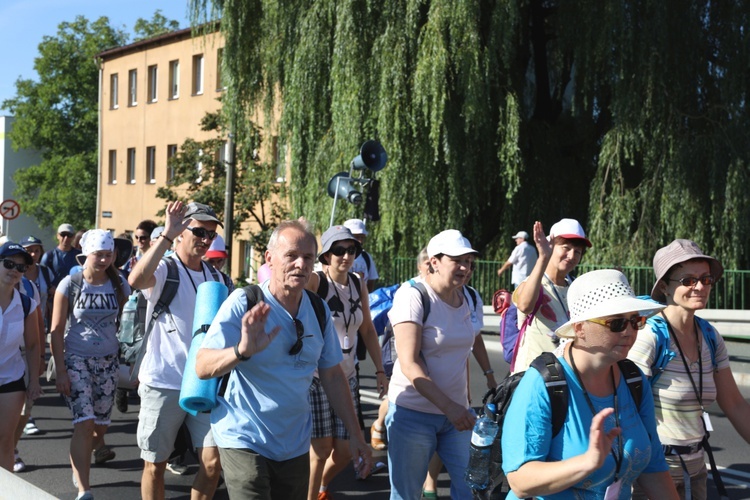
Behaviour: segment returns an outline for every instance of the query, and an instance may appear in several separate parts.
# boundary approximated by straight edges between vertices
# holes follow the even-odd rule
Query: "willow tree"
[[[324,193],[329,177],[345,168],[367,138],[378,138],[388,151],[389,164],[380,174],[382,220],[373,228],[377,250],[411,255],[436,232],[447,227],[459,228],[490,257],[506,251],[512,233],[541,219],[547,226],[562,217],[576,217],[585,224],[596,246],[587,259],[606,264],[648,264],[655,249],[675,237],[692,237],[731,267],[746,267],[750,228],[748,204],[742,199],[748,178],[749,143],[747,97],[749,8],[744,3],[703,0],[618,1],[406,0],[191,0],[194,24],[219,17],[226,42],[223,59],[229,87],[224,108],[237,124],[258,105],[282,110],[278,125],[291,162],[291,199],[293,211],[325,227],[332,202]],[[337,214],[337,220],[362,213],[348,205]]]

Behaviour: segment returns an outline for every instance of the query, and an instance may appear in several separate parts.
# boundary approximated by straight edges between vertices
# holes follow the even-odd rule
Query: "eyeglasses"
[[[18,272],[22,273],[26,272],[29,266],[28,264],[20,264],[8,259],[2,259],[3,265],[6,269],[11,270],[15,268]]]
[[[216,238],[218,232],[214,231],[207,230],[201,227],[187,227],[186,229],[190,230],[194,236],[200,239],[207,239],[212,240]]]
[[[289,354],[293,356],[297,355],[302,349],[303,345],[303,338],[312,337],[312,335],[304,335],[305,332],[303,323],[298,319],[294,317],[294,322],[296,330],[297,337],[296,341],[290,349]]]
[[[345,247],[343,246],[337,246],[330,249],[330,252],[334,255],[341,258],[344,254],[353,255],[357,254],[357,249],[356,245],[355,245]]]
[[[669,281],[674,281],[679,282],[682,286],[691,287],[695,287],[699,281],[703,286],[710,286],[715,283],[715,279],[712,275],[707,275],[699,278],[693,277],[687,277],[679,279],[669,279]]]
[[[589,319],[587,321],[608,327],[611,332],[616,333],[620,333],[626,330],[628,324],[630,324],[634,329],[639,330],[645,326],[647,319],[645,316],[634,316],[630,318],[616,318],[607,320],[597,319]]]
[[[75,235],[72,233],[62,232],[64,233],[59,233],[62,238],[71,238]]]
[[[142,242],[148,241],[150,240],[150,236],[134,236],[135,240]]]

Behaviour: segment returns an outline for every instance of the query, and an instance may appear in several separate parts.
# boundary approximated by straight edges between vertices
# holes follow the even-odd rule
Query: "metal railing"
[[[724,274],[721,279],[714,284],[709,300],[708,308],[737,310],[750,309],[750,296],[747,292],[750,288],[750,271],[740,270],[725,270]],[[497,276],[497,271],[504,262],[483,260],[477,260],[475,270],[472,278],[471,285],[478,290],[485,304],[491,304],[492,297],[495,291],[501,288],[511,289],[510,276],[510,270],[506,271],[501,278]],[[626,275],[632,287],[637,295],[649,295],[655,279],[652,267],[625,266],[616,268]],[[381,280],[380,284],[385,285],[404,282],[416,274],[415,258],[403,258],[397,257],[391,263],[391,269],[382,276],[389,276],[388,280]],[[576,268],[576,275],[597,269],[606,269],[612,267],[602,265],[582,264]]]

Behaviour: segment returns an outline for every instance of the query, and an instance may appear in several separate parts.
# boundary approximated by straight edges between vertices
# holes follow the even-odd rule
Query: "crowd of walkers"
[[[117,453],[104,442],[114,406],[127,411],[128,379],[135,379],[140,403],[136,441],[143,461],[141,496],[147,499],[165,498],[165,471],[184,472],[182,459],[188,442],[199,463],[190,498],[212,498],[223,477],[230,498],[332,499],[331,480],[350,466],[362,480],[386,464],[374,462],[370,448],[387,449],[391,499],[436,498],[436,476],[444,467],[450,477],[450,498],[469,499],[474,495],[464,479],[476,415],[469,392],[468,365],[473,354],[492,389],[498,384],[480,332],[483,324],[481,297],[469,284],[479,251],[455,228],[433,236],[417,259],[419,275],[398,288],[387,316],[393,333],[396,358],[389,378],[367,299],[379,278],[372,257],[363,249],[367,232],[364,222],[356,219],[327,229],[319,242],[304,219],[285,221],[272,232],[264,257],[264,279],[257,285],[236,289],[221,269],[229,255],[217,231],[222,225],[211,206],[175,201],[166,205],[164,226],[143,220],[132,237],[94,229],[77,233],[69,223],[58,227],[58,246],[45,253],[41,241],[33,236],[0,245],[0,415],[9,423],[0,429],[0,467],[20,473],[26,466],[17,449],[20,436],[36,430],[31,414],[45,368],[71,412],[70,464],[77,500],[93,498],[90,464],[111,461]],[[524,230],[513,236],[518,246],[498,274],[513,265],[513,299],[522,331],[510,371],[526,372],[507,412],[502,435],[503,469],[509,488],[506,498],[707,498],[705,454],[711,456],[707,407],[716,401],[742,438],[750,443],[750,405],[741,395],[733,378],[723,338],[695,313],[706,306],[711,288],[724,272],[721,263],[690,240],[678,239],[654,253],[655,282],[650,297],[636,297],[624,275],[616,270],[591,271],[574,278],[575,269],[592,245],[578,221],[563,218],[546,232],[539,221],[531,229],[537,260]],[[205,282],[221,282],[229,289],[195,356],[195,371],[201,379],[220,378],[216,406],[209,412],[187,412],[180,406],[180,393],[191,347],[198,289]],[[121,366],[120,317],[131,294],[141,294],[148,321],[137,362]],[[366,440],[359,398],[359,359],[365,351],[373,358],[375,385],[384,402]],[[553,431],[553,405],[537,357],[553,352],[567,382],[567,415],[561,428]],[[627,372],[634,369],[643,389],[634,394]],[[45,359],[48,332],[51,358]]]

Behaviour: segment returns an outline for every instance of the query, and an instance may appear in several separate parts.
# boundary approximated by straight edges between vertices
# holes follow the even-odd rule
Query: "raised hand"
[[[612,447],[613,441],[621,432],[620,427],[616,427],[607,432],[605,430],[605,422],[607,418],[614,413],[614,408],[605,408],[593,417],[590,428],[589,443],[589,447],[585,455],[589,459],[592,471],[600,468],[603,464]]]
[[[269,334],[265,330],[265,325],[270,313],[270,306],[264,302],[259,302],[249,311],[242,317],[242,326],[241,339],[238,346],[239,352],[244,356],[249,357],[265,349],[274,339],[280,331],[281,327],[277,325]]]
[[[535,221],[533,228],[533,237],[539,256],[547,259],[551,256],[552,252],[552,243],[548,240],[542,225],[541,221]]]
[[[184,219],[184,216],[187,211],[187,205],[183,204],[180,200],[168,202],[165,212],[166,218],[164,232],[168,238],[173,239],[180,235],[190,224],[191,219]]]

